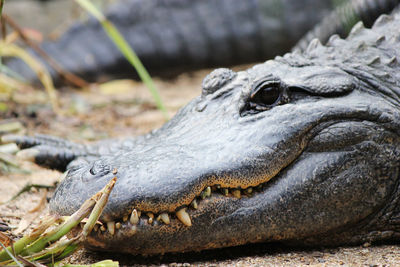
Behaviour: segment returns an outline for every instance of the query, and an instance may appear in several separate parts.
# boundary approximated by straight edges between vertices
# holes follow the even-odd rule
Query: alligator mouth
[[[132,236],[136,233],[138,225],[145,226],[153,226],[181,224],[181,226],[192,227],[192,213],[201,211],[202,206],[206,205],[213,201],[236,201],[243,199],[250,198],[264,191],[272,177],[265,182],[254,187],[252,186],[245,188],[229,188],[218,185],[207,186],[204,190],[191,201],[189,205],[184,205],[177,208],[175,212],[164,212],[156,213],[148,211],[142,211],[136,208],[126,209],[130,212],[121,218],[111,221],[98,221],[94,228],[94,231],[101,235],[105,236],[109,235],[113,236],[117,234],[119,230],[123,230]],[[80,226],[83,227],[84,223]]]

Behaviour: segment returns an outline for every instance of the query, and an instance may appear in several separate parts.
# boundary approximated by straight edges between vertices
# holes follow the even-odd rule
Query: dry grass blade
[[[60,113],[59,105],[56,93],[51,77],[45,67],[39,62],[31,56],[31,55],[21,48],[13,44],[8,44],[1,40],[0,45],[0,55],[8,57],[17,57],[24,61],[36,74],[46,90],[53,108],[56,113]]]
[[[81,78],[72,73],[65,70],[42,49],[34,42],[33,43],[30,39],[18,25],[11,18],[6,15],[2,16],[6,22],[15,30],[24,42],[38,53],[41,57],[45,59],[54,70],[63,78],[68,82],[75,86],[80,87],[87,87],[89,84]]]
[[[0,242],[6,247],[10,246],[13,242],[13,240],[5,234],[1,232],[0,233]],[[1,248],[0,250],[1,252]]]

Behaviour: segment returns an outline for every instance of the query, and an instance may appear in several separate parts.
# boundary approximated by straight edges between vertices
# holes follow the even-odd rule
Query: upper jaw
[[[70,214],[77,210],[83,201],[90,197],[98,191],[112,178],[116,175],[117,181],[103,214],[103,220],[113,220],[129,215],[133,209],[160,214],[164,212],[172,213],[183,207],[187,206],[207,188],[218,185],[224,188],[241,188],[254,187],[271,179],[292,162],[301,154],[312,134],[312,130],[324,120],[335,118],[335,113],[326,116],[311,104],[304,108],[310,111],[299,123],[298,118],[297,106],[277,107],[282,112],[274,112],[275,116],[268,116],[267,111],[263,118],[254,121],[243,119],[235,123],[225,120],[223,125],[210,121],[202,122],[215,130],[202,132],[197,129],[191,130],[186,129],[182,135],[172,134],[167,137],[160,133],[153,138],[147,139],[145,144],[138,149],[111,156],[105,156],[96,161],[71,170],[56,192],[51,202],[51,209],[58,214]],[[352,113],[351,108],[343,101],[343,109],[345,113]]]

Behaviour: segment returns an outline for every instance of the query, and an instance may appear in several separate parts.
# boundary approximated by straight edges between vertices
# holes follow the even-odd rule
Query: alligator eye
[[[281,98],[282,100],[282,95],[283,91],[279,83],[268,81],[262,81],[264,82],[257,83],[252,91],[250,95],[249,102],[249,107],[256,110],[262,111],[270,108],[273,106],[280,104]]]

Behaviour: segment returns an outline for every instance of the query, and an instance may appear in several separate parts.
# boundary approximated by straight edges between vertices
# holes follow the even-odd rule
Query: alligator
[[[343,39],[334,34],[324,46],[315,38],[304,52],[294,51],[239,72],[224,68],[214,70],[203,81],[201,94],[184,107],[169,121],[160,128],[146,135],[135,138],[105,140],[90,144],[78,144],[52,136],[3,136],[2,142],[16,142],[21,148],[20,157],[30,158],[40,165],[68,171],[56,190],[50,202],[50,210],[55,214],[68,215],[77,210],[83,201],[98,191],[113,177],[117,177],[117,181],[101,219],[103,225],[89,236],[86,245],[90,249],[115,251],[136,254],[154,254],[203,250],[259,242],[279,242],[305,246],[355,244],[380,241],[398,241],[400,236],[400,47],[400,9],[390,15],[382,15],[369,30],[360,22],[352,29],[348,38]]]
[[[359,17],[367,26],[371,25],[378,15],[391,10],[397,1],[380,1],[370,0],[356,1],[352,7],[337,14],[329,15],[337,0],[306,0],[298,1],[276,0],[254,0],[246,1],[224,0],[178,0],[131,0],[118,2],[110,7],[106,14],[109,20],[120,30],[152,75],[170,76],[198,68],[228,66],[252,62],[261,62],[288,51],[307,31],[324,18],[325,22],[318,29],[317,37],[324,39],[338,31],[343,37]],[[56,42],[44,42],[41,47],[66,70],[75,73],[89,81],[105,80],[109,78],[135,78],[136,74],[133,68],[111,42],[98,22],[93,18],[86,22],[77,23],[72,27]],[[30,81],[35,80],[36,76],[21,60],[11,60],[7,64],[10,68]],[[51,66],[44,62],[58,85],[63,81]],[[316,35],[312,34],[305,39],[304,44]]]

